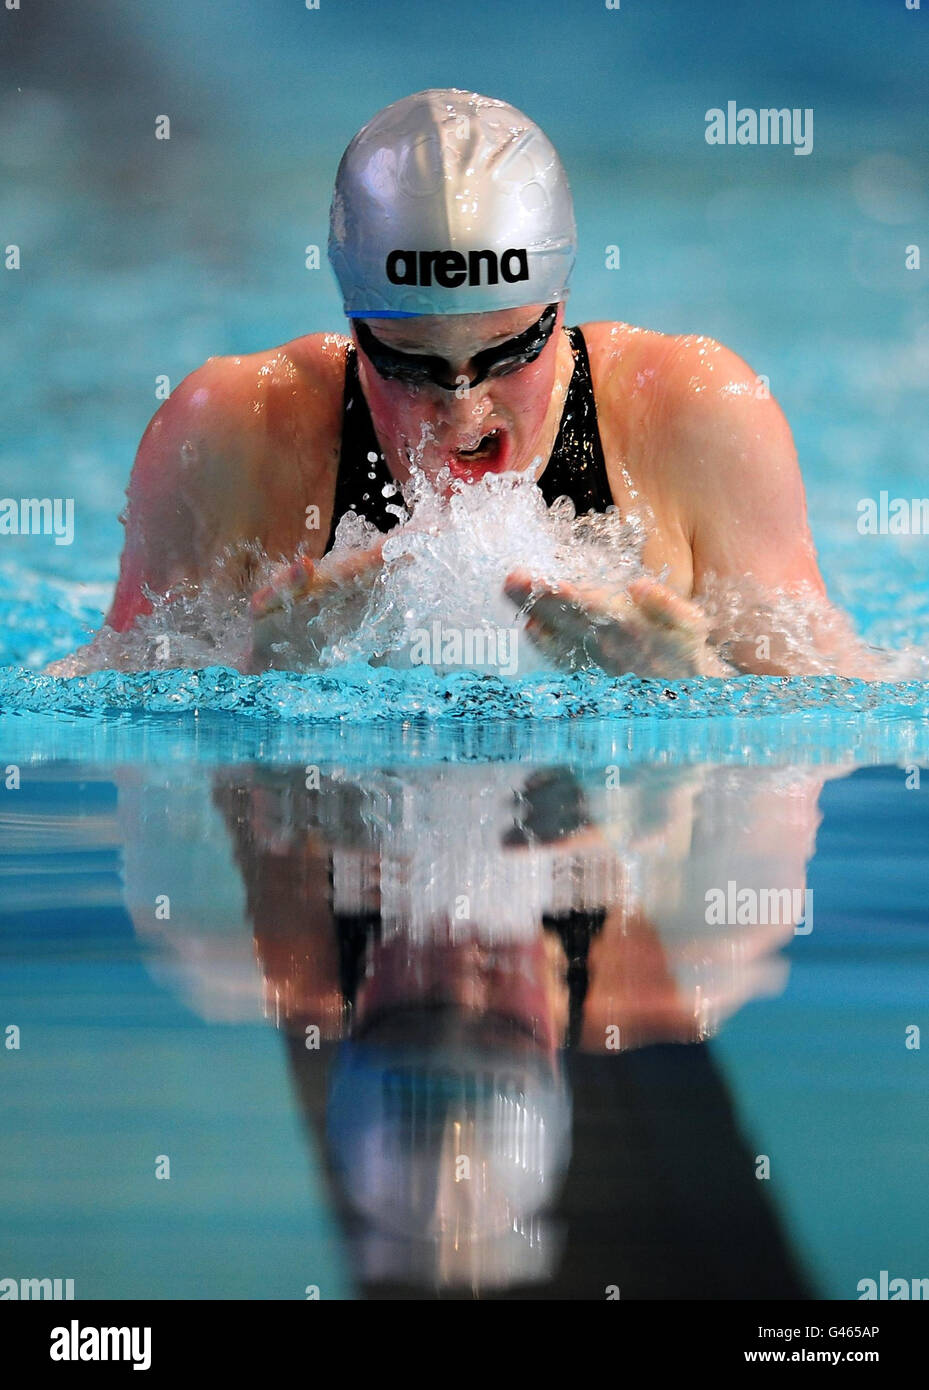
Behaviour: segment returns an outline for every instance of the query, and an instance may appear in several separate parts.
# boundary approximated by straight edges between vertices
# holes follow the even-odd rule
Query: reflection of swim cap
[[[384,1241],[403,1242],[410,1268],[443,1265],[451,1282],[457,1282],[451,1264],[492,1282],[504,1273],[499,1261],[512,1273],[519,1266],[527,1278],[534,1259],[531,1248],[537,1217],[557,1195],[570,1154],[571,1101],[560,1072],[545,1058],[524,1047],[514,1052],[499,1043],[481,1042],[482,1023],[469,1028],[455,1009],[410,1011],[409,1042],[343,1042],[331,1075],[327,1117],[328,1146],[344,1193],[352,1207]],[[448,1242],[460,1253],[453,1260]]]
[[[390,317],[484,312],[567,299],[567,283],[575,258],[576,235],[571,194],[559,157],[548,139],[532,121],[507,103],[456,89],[433,89],[399,100],[378,113],[352,140],[340,162],[331,209],[329,253],[349,317]]]

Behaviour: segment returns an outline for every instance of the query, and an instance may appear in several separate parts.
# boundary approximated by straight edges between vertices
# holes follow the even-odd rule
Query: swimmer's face
[[[477,314],[424,316],[408,319],[369,319],[353,334],[358,350],[361,381],[378,438],[382,441],[390,470],[401,483],[408,476],[411,459],[433,480],[446,467],[453,478],[474,482],[487,474],[531,469],[540,452],[540,439],[558,403],[553,401],[564,307],[545,319],[546,304]],[[480,356],[528,333],[541,320],[541,335],[552,328],[542,349],[532,361]],[[429,369],[443,383],[417,380],[416,358],[430,358]],[[469,386],[490,361],[489,373],[475,385]],[[388,376],[375,368],[387,362]]]

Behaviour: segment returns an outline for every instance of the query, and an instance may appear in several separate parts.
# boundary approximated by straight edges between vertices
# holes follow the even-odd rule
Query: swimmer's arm
[[[232,425],[238,413],[230,399],[223,358],[213,358],[183,381],[153,417],[140,442],[127,491],[126,532],[117,585],[105,623],[120,632],[130,628],[138,616],[153,610],[143,588],[165,595],[179,584],[198,585],[206,575],[222,542],[234,529],[233,516],[245,506],[241,481],[241,444]]]
[[[263,973],[266,1008],[274,1008],[279,1026],[304,1036],[309,1025],[317,1025],[323,1038],[341,1037],[344,1014],[344,1002],[339,979],[338,939],[331,899],[332,849],[310,825],[310,811],[300,777],[271,775],[267,783],[260,772],[217,775],[213,784],[213,802],[224,818],[235,849],[235,857],[242,876],[258,961]]]
[[[626,781],[597,797],[603,809],[615,808],[616,826],[601,818],[605,839],[620,848],[630,844],[628,827],[647,829],[632,844],[639,892],[617,894],[588,956],[588,989],[584,1002],[581,1047],[602,1054],[619,1028],[619,1046],[624,1049],[654,1042],[703,1040],[755,995],[781,992],[787,969],[778,952],[794,937],[795,916],[744,926],[724,922],[708,925],[703,912],[693,914],[693,904],[709,902],[708,891],[732,879],[757,891],[774,882],[789,891],[792,906],[800,899],[806,908],[807,867],[815,852],[820,817],[819,800],[825,781],[849,775],[850,767],[837,765],[805,772],[795,769],[788,780],[759,768],[731,780],[729,769],[674,772],[670,783],[631,773]],[[647,824],[656,810],[654,829]]]
[[[875,656],[854,633],[849,619],[828,601],[808,524],[804,487],[792,435],[782,411],[746,363],[730,350],[704,339],[685,339],[666,381],[664,444],[685,533],[689,535],[693,557],[693,595],[711,615],[710,640],[740,672],[773,675],[836,674],[871,680],[879,674]],[[734,614],[728,602],[713,603],[713,595],[738,596]]]
[[[208,574],[216,587],[238,592],[251,588],[253,561],[243,543],[252,542],[281,554],[295,553],[300,546],[320,554],[327,534],[340,437],[344,342],[326,334],[312,334],[270,351],[241,358],[213,357],[178,386],[150,424],[140,446],[128,490],[127,536],[116,593],[107,621],[120,631],[131,625],[137,615],[151,610],[141,585],[163,595],[177,585],[199,585]],[[228,546],[236,551],[214,573],[214,562]],[[318,512],[318,529],[308,530],[309,503]]]
[[[127,503],[122,518],[126,531],[116,588],[102,628],[88,644],[44,667],[47,675],[67,677],[73,674],[75,658],[81,670],[109,666],[115,657],[107,645],[108,635],[129,630],[140,616],[153,612],[148,593],[170,596],[200,583],[210,569],[222,529],[229,533],[234,490],[221,478],[221,463],[227,475],[234,471],[235,441],[229,441],[226,459],[221,454],[228,423],[224,426],[219,412],[209,406],[224,359],[211,359],[178,386],[149,423],[138,449],[127,492]]]

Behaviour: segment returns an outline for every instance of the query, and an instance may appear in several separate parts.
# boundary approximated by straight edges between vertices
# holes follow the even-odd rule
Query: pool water
[[[18,1047],[4,1050],[3,1275],[74,1278],[76,1298],[526,1297],[724,1297],[856,1297],[860,1279],[921,1276],[926,1212],[921,1160],[929,1135],[922,1051],[912,1045],[929,986],[927,787],[913,785],[927,745],[923,720],[878,723],[855,716],[663,721],[660,741],[645,719],[538,725],[382,726],[367,744],[350,730],[299,725],[283,747],[279,728],[257,721],[238,751],[237,717],[189,714],[72,722],[69,755],[42,738],[48,715],[9,721],[8,766],[21,758],[22,784],[0,801],[3,948],[1,1025],[18,1028]],[[708,890],[802,891],[804,920],[707,922]]]
[[[582,240],[568,321],[608,318],[719,338],[766,376],[795,433],[823,575],[868,642],[924,658],[929,649],[927,537],[859,532],[861,499],[924,494],[929,350],[926,274],[904,271],[900,250],[925,234],[925,30],[892,23],[884,6],[850,5],[839,28],[798,2],[761,19],[680,6],[672,42],[658,12],[572,13],[545,0],[529,37],[521,12],[495,9],[466,56],[451,33],[414,52],[382,34],[376,74],[359,97],[357,15],[314,15],[327,62],[313,60],[299,7],[198,13],[173,0],[152,16],[108,4],[78,19],[37,6],[20,16],[3,60],[10,90],[0,103],[0,208],[26,249],[21,274],[0,274],[0,363],[4,400],[0,494],[74,498],[74,545],[45,536],[0,536],[0,1089],[0,1279],[73,1278],[76,1298],[617,1297],[857,1298],[861,1280],[926,1278],[928,1118],[922,1026],[929,989],[929,685],[911,677],[873,685],[833,678],[663,682],[541,670],[518,677],[369,668],[243,676],[225,664],[55,679],[41,672],[100,626],[117,572],[124,486],[162,374],[174,385],[212,353],[240,354],[342,324],[333,283],[304,269],[305,244],[324,244],[329,188],[344,141],[380,104],[441,80],[499,93],[536,115],[559,146],[573,185]],[[816,154],[706,147],[702,112],[738,90],[760,105],[798,81],[791,104],[817,104]],[[168,103],[187,112],[154,162],[147,113]],[[604,270],[604,247],[621,245],[622,272]],[[812,67],[796,77],[800,41]]]

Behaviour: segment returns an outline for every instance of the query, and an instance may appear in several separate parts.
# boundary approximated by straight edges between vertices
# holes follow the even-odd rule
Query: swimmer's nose
[[[475,446],[484,433],[489,429],[488,420],[493,409],[489,401],[477,401],[473,395],[469,398],[456,399],[452,397],[450,401],[437,407],[435,417],[438,428],[446,432],[448,436],[443,442],[453,448],[462,446],[465,439],[471,440]]]
[[[458,419],[473,414],[475,410],[487,411],[491,406],[487,398],[489,383],[482,383],[475,386],[468,384],[467,374],[462,372],[450,378],[447,388],[433,388],[437,411]]]

